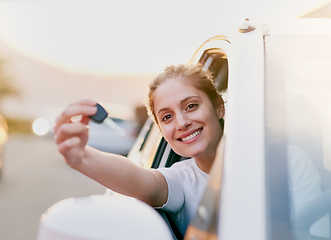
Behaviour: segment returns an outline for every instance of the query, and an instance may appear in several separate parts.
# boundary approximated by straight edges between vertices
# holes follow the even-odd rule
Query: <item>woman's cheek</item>
[[[170,139],[171,141],[173,134],[173,128],[171,123],[166,123],[168,124],[163,124],[160,126],[162,135],[163,135],[165,139],[169,142]]]

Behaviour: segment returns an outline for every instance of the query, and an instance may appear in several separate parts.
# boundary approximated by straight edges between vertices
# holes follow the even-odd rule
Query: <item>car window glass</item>
[[[331,182],[331,71],[331,50],[330,46],[331,36],[274,36],[266,38],[266,147],[268,186],[271,226],[271,230],[274,234],[272,239],[276,239],[277,234],[284,234],[284,228],[288,228],[291,239],[315,239],[315,237],[330,238]]]
[[[124,122],[124,120],[119,118],[109,117],[116,123],[120,123]]]
[[[217,155],[211,170],[207,186],[200,202],[195,216],[188,227],[186,232],[185,239],[202,239],[206,240],[217,239],[217,228],[219,216],[218,216],[222,183],[223,165],[224,151],[225,137],[223,136],[217,150]],[[202,64],[204,69],[209,69],[213,75],[214,78],[217,85],[217,89],[224,94],[226,93],[228,82],[228,61],[224,51],[218,48],[213,48],[205,51],[200,58],[199,62]]]
[[[215,82],[217,85],[217,90],[221,92],[222,92],[226,91],[228,82],[228,64],[227,57],[223,51],[220,49],[216,48],[214,49],[209,49],[204,52],[199,61],[199,63],[203,64],[203,68],[205,69],[209,69],[213,75]]]
[[[129,159],[139,165],[145,168],[150,168],[154,159],[158,146],[162,137],[157,125],[153,123],[152,119],[150,118],[149,117],[138,136],[136,141],[128,156]]]
[[[225,137],[223,136],[219,145],[215,159],[214,163],[211,170],[210,175],[207,186],[204,193],[198,208],[195,216],[188,227],[185,235],[185,239],[195,239],[206,240],[217,239],[217,229],[219,216],[218,215],[219,211],[220,197],[222,183],[223,167],[224,151]]]

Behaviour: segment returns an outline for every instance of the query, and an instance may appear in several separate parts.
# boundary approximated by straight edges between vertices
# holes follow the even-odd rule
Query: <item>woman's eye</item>
[[[188,105],[186,109],[186,110],[190,110],[195,108],[199,105],[195,103],[192,103]]]
[[[172,116],[169,114],[167,115],[166,115],[160,120],[165,121],[166,121],[170,119],[171,119]]]

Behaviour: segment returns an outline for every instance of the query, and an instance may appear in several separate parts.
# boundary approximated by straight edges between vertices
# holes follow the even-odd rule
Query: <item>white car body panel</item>
[[[126,197],[111,197],[103,195],[92,196],[79,198],[71,198],[63,200],[55,204],[46,211],[41,219],[38,236],[37,240],[76,240],[80,239],[88,240],[127,239],[146,239],[152,240],[156,239],[165,240],[171,239],[172,235],[163,219],[156,211],[146,204],[140,201]]]
[[[230,42],[229,50],[223,49],[227,55],[229,66],[228,98],[226,109],[226,125],[224,135],[226,138],[225,147],[224,168],[222,196],[220,211],[220,233],[218,238],[230,240],[246,239],[248,235],[250,239],[261,240],[266,239],[265,203],[264,150],[264,63],[263,34],[261,28],[256,24],[253,25],[257,28],[253,32],[245,33],[240,33],[234,28],[234,34],[228,38]],[[249,98],[249,104],[246,103]],[[254,215],[254,221],[251,220]]]

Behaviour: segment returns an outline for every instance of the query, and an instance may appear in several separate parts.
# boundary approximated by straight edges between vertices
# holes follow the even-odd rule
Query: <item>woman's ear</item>
[[[216,107],[216,110],[218,115],[218,119],[222,119],[223,118],[225,114],[224,101],[222,97],[223,96],[219,96],[218,103],[216,104],[220,106]]]
[[[221,104],[221,105],[217,107],[218,119],[220,119],[224,117],[225,113],[225,111],[224,104]]]

